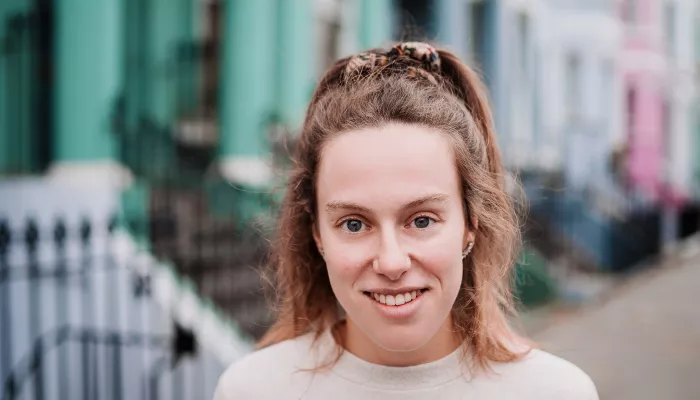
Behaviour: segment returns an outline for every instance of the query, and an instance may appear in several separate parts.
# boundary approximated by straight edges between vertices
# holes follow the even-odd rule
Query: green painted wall
[[[277,74],[276,89],[277,111],[282,123],[286,125],[293,130],[299,129],[303,123],[304,113],[310,99],[315,79],[312,29],[313,23],[312,17],[313,13],[311,0],[277,0],[277,13],[278,19],[276,57]]]
[[[113,158],[115,154],[115,147],[111,125],[115,102],[117,101],[122,75],[122,0],[62,0],[55,3],[56,17],[55,53],[57,58],[55,96],[56,143],[54,159],[59,162],[88,161]]]
[[[359,42],[362,50],[380,47],[385,47],[389,45],[392,38],[394,9],[392,0],[360,0],[360,17]]]
[[[265,156],[269,151],[266,135],[266,125],[274,110],[274,85],[275,61],[274,57],[275,39],[275,0],[237,1],[228,0],[223,1],[224,31],[222,46],[222,60],[219,113],[220,125],[220,154],[225,157],[236,156]]]

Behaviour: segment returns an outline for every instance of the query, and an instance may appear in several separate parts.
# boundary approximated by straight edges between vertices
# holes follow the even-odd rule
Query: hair
[[[438,50],[440,69],[415,75],[416,69],[426,67],[420,60],[401,54],[389,57],[380,65],[365,65],[354,69],[356,58],[350,57],[338,60],[326,73],[313,94],[296,148],[272,247],[270,265],[274,274],[276,321],[257,345],[261,348],[311,332],[318,338],[324,330],[332,328],[342,317],[331,287],[325,263],[317,248],[312,232],[317,211],[315,181],[324,144],[334,137],[348,131],[396,123],[420,125],[445,134],[451,142],[461,182],[465,219],[475,233],[475,245],[470,255],[463,260],[463,282],[451,313],[455,331],[477,365],[487,368],[489,363],[514,361],[527,353],[518,351],[514,345],[523,340],[510,327],[509,316],[517,315],[511,290],[511,272],[520,250],[521,241],[517,213],[513,202],[506,190],[506,175],[496,141],[494,126],[485,87],[477,74],[449,51]],[[375,49],[363,55],[387,55],[383,50]],[[471,223],[478,219],[478,228]]]

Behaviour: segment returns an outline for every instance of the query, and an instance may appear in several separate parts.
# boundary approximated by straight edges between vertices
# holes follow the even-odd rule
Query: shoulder
[[[582,370],[570,362],[544,351],[533,349],[521,360],[505,364],[500,364],[493,369],[501,378],[512,384],[513,388],[522,394],[521,398],[554,399],[587,400],[599,400],[595,385],[589,376]]]
[[[310,380],[310,373],[299,370],[313,367],[311,352],[312,346],[312,335],[305,335],[294,339],[287,340],[254,352],[248,355],[227,368],[220,378],[214,396],[214,400],[249,399],[257,399],[289,397],[290,391],[299,390],[301,394]]]

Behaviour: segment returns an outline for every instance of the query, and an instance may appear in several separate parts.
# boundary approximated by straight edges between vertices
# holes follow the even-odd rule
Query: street
[[[601,399],[630,400],[663,400],[700,400],[700,251],[700,238],[695,237],[656,265],[641,272],[613,292],[608,299],[551,325],[534,335],[534,339],[546,350],[572,362],[589,374],[597,386]]]

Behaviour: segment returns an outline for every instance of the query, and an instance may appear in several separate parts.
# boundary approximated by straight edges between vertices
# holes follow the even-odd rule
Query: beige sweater
[[[298,370],[301,368],[312,368],[331,354],[335,342],[331,334],[327,333],[322,336],[318,346],[312,346],[312,336],[307,335],[283,342],[258,351],[229,367],[220,379],[213,400],[270,399],[330,399],[335,400],[358,399],[404,400],[417,399],[500,399],[537,400],[597,400],[598,396],[594,384],[586,374],[571,363],[539,350],[534,350],[523,360],[512,363],[494,364],[491,373],[481,373],[472,376],[461,367],[459,350],[433,363],[409,367],[388,367],[369,363],[346,351],[330,371],[313,373]]]

